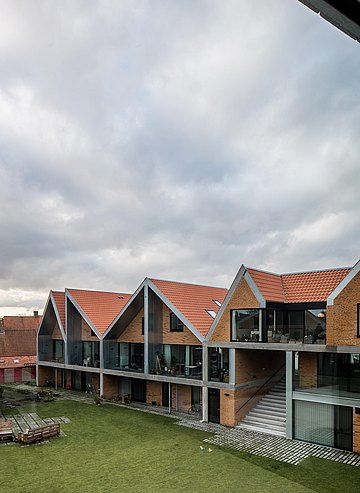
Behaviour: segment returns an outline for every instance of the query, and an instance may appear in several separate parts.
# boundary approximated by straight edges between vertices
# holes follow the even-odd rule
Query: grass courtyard
[[[96,406],[80,402],[59,400],[52,402],[31,404],[23,407],[21,411],[37,412],[41,417],[67,416],[72,422],[61,426],[67,437],[53,438],[47,443],[22,447],[18,445],[0,446],[0,457],[1,491],[14,493],[21,492],[55,493],[59,492],[142,492],[146,493],[215,491],[220,492],[256,492],[297,493],[314,491],[327,493],[343,491],[359,492],[360,468],[320,459],[307,459],[299,465],[294,466],[228,449],[212,447],[213,451],[208,453],[208,445],[201,441],[210,434],[175,425],[174,419],[111,405]],[[206,451],[200,452],[200,445],[204,446]]]

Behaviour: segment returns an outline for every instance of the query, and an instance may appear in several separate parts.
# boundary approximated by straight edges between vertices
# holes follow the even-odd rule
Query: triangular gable
[[[118,321],[135,299],[147,283],[147,278],[144,279],[144,280],[129,299],[121,310],[106,330],[103,335],[104,339],[107,336],[113,327]]]
[[[261,307],[265,306],[265,300],[252,278],[247,270],[243,264],[239,270],[235,277],[225,298],[211,326],[205,339],[206,341],[210,341],[215,332],[216,329],[234,295],[234,294],[240,283],[243,278],[246,281],[250,289],[259,303],[260,308]]]
[[[343,290],[354,278],[360,271],[360,260],[359,260],[350,271],[335,288],[330,294],[327,299],[327,305],[332,306],[334,303],[335,298],[340,294]]]
[[[65,293],[59,292],[54,292],[51,290],[48,297],[44,310],[43,316],[37,332],[37,336],[40,335],[41,329],[43,324],[46,317],[46,313],[49,305],[51,302],[55,315],[58,324],[64,341],[66,338],[64,326],[65,318],[64,314],[65,312],[64,308],[65,304]],[[61,315],[59,314],[63,314],[63,318]]]
[[[110,325],[118,315],[131,296],[130,294],[99,291],[93,291],[70,289],[66,289],[66,296],[76,308],[89,326],[100,339]]]
[[[147,278],[147,284],[152,290],[163,302],[167,306],[183,323],[196,338],[201,342],[204,340],[204,337],[194,325],[190,321],[164,294],[154,283],[153,281]]]

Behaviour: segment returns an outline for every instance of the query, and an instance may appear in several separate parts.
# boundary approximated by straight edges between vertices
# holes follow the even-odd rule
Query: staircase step
[[[286,417],[286,410],[275,410],[264,408],[260,408],[256,407],[248,414],[262,416],[264,415],[278,417]]]
[[[255,423],[262,423],[277,426],[285,425],[286,421],[286,418],[282,417],[277,418],[273,417],[261,416],[253,416],[249,414],[242,420],[248,423],[250,422]]]
[[[265,429],[264,429],[260,427],[251,426],[245,425],[247,424],[242,425],[238,424],[239,428],[242,428],[247,430],[260,432],[278,436],[286,436],[286,434],[283,430]]]

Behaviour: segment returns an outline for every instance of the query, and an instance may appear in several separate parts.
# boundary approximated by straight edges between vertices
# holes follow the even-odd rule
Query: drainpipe
[[[171,414],[171,384],[170,381],[168,385],[169,399],[169,405],[168,414]]]

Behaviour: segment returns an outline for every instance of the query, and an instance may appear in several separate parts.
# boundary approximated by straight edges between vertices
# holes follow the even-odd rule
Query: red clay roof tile
[[[318,302],[325,301],[330,294],[343,279],[350,272],[351,268],[330,269],[329,270],[313,271],[280,275],[266,272],[250,268],[247,268],[248,271],[263,296],[267,301],[291,303],[312,302]]]
[[[86,315],[100,333],[103,334],[131,297],[131,294],[109,292],[97,291],[93,291],[73,289],[69,289],[68,291],[81,308]]]
[[[213,321],[213,317],[206,310],[211,310],[217,313],[220,307],[213,300],[217,300],[222,303],[227,293],[227,289],[223,288],[214,287],[154,279],[150,279],[154,284],[165,296],[191,323],[200,333],[205,337]]]

